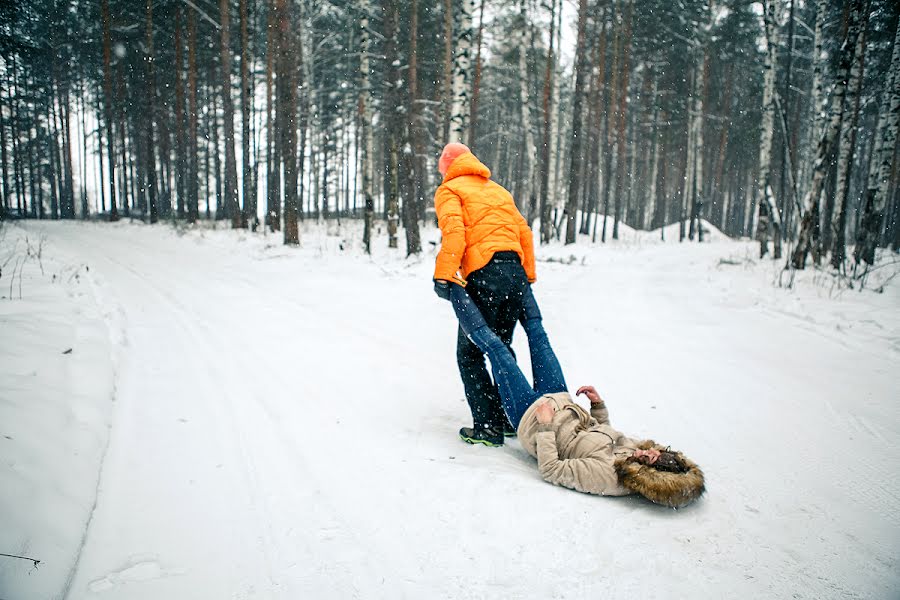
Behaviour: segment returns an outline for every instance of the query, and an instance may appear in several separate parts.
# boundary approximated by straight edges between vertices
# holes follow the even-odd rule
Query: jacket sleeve
[[[529,282],[533,284],[536,280],[536,270],[534,250],[534,243],[533,234],[525,219],[519,214],[518,225],[520,242],[523,252],[524,259],[523,266]]]
[[[593,457],[570,459],[559,459],[555,433],[551,430],[542,430],[537,433],[537,454],[539,470],[544,480],[550,483],[582,492],[603,495],[621,495],[627,492],[619,485],[614,466],[599,458]]]
[[[458,273],[466,247],[465,229],[460,198],[451,189],[441,185],[435,193],[435,211],[442,234],[441,248],[437,255],[433,279],[458,282],[461,286],[466,283]]]
[[[609,419],[609,414],[605,404],[602,400],[601,403],[591,404],[590,411],[591,416],[600,424],[610,424]]]

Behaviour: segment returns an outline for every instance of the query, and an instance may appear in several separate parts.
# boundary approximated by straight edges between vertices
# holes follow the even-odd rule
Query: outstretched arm
[[[593,386],[581,386],[576,392],[576,396],[583,394],[588,398],[591,407],[590,410],[591,416],[601,424],[609,424],[609,415],[605,403]]]

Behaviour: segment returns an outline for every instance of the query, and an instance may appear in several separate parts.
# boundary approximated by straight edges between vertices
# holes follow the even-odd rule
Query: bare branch
[[[184,0],[185,4],[192,8],[204,19],[214,26],[218,30],[222,29],[221,28],[220,24],[217,22],[193,2],[190,0]]]

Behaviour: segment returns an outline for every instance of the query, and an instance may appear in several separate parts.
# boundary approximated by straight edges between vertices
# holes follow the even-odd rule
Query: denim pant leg
[[[567,391],[566,385],[560,364],[553,350],[548,337],[543,327],[541,314],[530,285],[525,290],[523,298],[523,317],[521,322],[528,338],[535,391],[541,395],[558,392]]]
[[[474,344],[470,340],[460,327],[457,338],[457,365],[464,388],[466,397],[472,416],[474,427],[496,427],[503,423],[506,417],[500,413],[498,420],[496,413],[502,412],[500,395],[486,367],[484,353]]]
[[[528,338],[534,384],[534,389],[539,395],[567,391],[567,387],[561,367],[543,327],[541,319],[530,319],[522,324]]]
[[[504,410],[513,427],[517,427],[525,411],[541,394],[534,391],[516,363],[512,354],[503,342],[489,327],[478,309],[462,286],[451,284],[451,301],[463,331],[473,343],[486,354],[490,360],[494,378],[499,387]]]

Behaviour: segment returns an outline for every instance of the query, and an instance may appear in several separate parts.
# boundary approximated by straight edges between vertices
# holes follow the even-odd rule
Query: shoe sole
[[[504,438],[515,438],[517,437],[517,433],[515,432],[508,432],[510,433],[505,433],[503,434]]]
[[[494,443],[487,440],[468,437],[460,435],[460,439],[465,442],[471,444],[481,444],[490,447],[502,447],[504,443]]]

